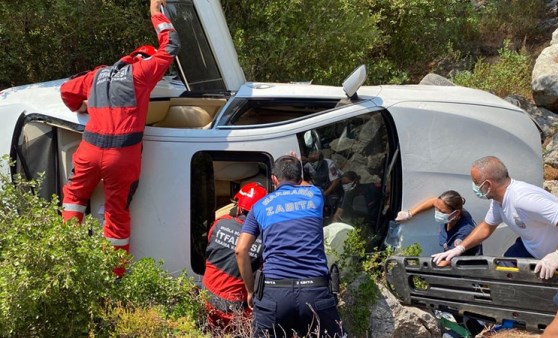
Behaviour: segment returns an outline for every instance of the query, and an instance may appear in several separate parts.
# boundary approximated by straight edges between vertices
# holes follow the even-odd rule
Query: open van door
[[[219,0],[168,0],[163,12],[172,22],[179,35],[182,47],[177,58],[178,72],[187,89],[191,91],[201,92],[218,91],[237,91],[246,81],[233,44]]]
[[[13,142],[14,135],[14,131],[19,123],[23,120],[25,111],[24,107],[17,105],[8,105],[0,108],[0,114],[2,117],[2,122],[0,125],[0,155],[9,154],[13,157],[13,151],[15,151],[12,146]],[[6,162],[5,164],[3,160],[0,165],[0,170],[3,175],[10,175],[10,170]]]

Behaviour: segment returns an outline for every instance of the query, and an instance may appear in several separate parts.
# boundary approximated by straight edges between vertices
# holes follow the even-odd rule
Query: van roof
[[[521,109],[506,101],[492,94],[479,90],[458,86],[406,85],[384,85],[380,86],[363,86],[357,92],[360,98],[373,100],[377,106],[387,108],[402,102],[446,102],[490,106],[513,110],[521,112]],[[61,118],[65,120],[77,122],[76,114],[71,113],[63,103],[60,97],[59,88],[64,80],[45,82],[10,88],[0,92],[0,104],[9,104],[24,103],[28,108],[28,112],[36,112]],[[287,99],[342,99],[346,97],[342,87],[304,84],[262,83],[254,82],[243,85],[235,96],[256,99],[260,98]],[[174,97],[183,89],[173,88],[177,86],[161,81],[152,94],[151,97]]]
[[[382,85],[380,86],[363,86],[356,92],[361,99],[374,99],[377,105],[387,108],[395,104],[403,102],[446,102],[492,106],[519,111],[521,109],[494,95],[484,91],[458,86],[409,85]],[[239,89],[236,97],[262,98],[319,99],[342,99],[346,97],[342,87],[305,84],[261,83],[247,83]]]

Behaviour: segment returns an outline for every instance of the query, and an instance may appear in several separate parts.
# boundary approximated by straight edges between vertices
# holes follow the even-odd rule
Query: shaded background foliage
[[[540,40],[541,33],[537,26],[544,14],[544,0],[312,0],[276,0],[262,1],[240,0],[221,0],[239,58],[248,80],[257,81],[312,81],[317,84],[339,84],[346,75],[360,63],[367,64],[369,76],[368,84],[393,83],[415,83],[428,72],[440,70],[440,63],[457,64],[466,57],[474,61],[467,63],[471,71],[477,58],[490,65],[492,56],[497,59],[504,40],[509,38],[511,50],[518,51],[523,45],[529,58],[530,41]],[[18,2],[2,0],[0,4],[0,45],[0,88],[66,77],[101,64],[111,64],[140,44],[157,42],[148,19],[148,0],[29,0]]]
[[[223,4],[231,33],[247,78],[262,81],[284,82],[289,81],[312,81],[322,84],[333,83],[337,84],[357,65],[366,61],[368,52],[376,46],[384,44],[383,37],[377,26],[379,15],[373,12],[366,1],[339,0],[291,1],[270,1],[265,6],[258,2],[249,0],[224,0]]]
[[[122,55],[132,50],[137,45],[144,43],[154,43],[154,34],[148,20],[149,16],[148,7],[145,1],[137,0],[28,0],[20,2],[2,0],[0,4],[0,43],[1,47],[0,52],[0,88],[61,78],[89,69],[99,64],[112,64]]]

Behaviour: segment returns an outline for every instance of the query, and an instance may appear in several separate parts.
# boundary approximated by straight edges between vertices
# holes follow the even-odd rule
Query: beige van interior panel
[[[172,98],[170,101],[170,106],[196,106],[201,108],[208,112],[213,118],[216,113],[227,101],[226,99],[206,98]]]
[[[63,186],[66,183],[71,174],[73,167],[72,161],[72,157],[82,139],[82,135],[76,132],[67,130],[61,128],[57,128],[58,133],[59,149],[59,153],[60,181]]]
[[[218,161],[213,162],[215,180],[234,181],[240,181],[246,178],[254,176],[259,173],[259,166],[257,162],[240,162]]]
[[[172,98],[168,101],[154,101],[150,103],[146,124],[164,128],[208,128],[213,120],[216,114],[226,102],[226,99],[204,98]]]
[[[187,128],[203,128],[212,122],[213,118],[209,113],[202,108],[197,106],[171,106],[168,111],[164,119],[154,124],[155,127]]]
[[[214,161],[213,164],[214,168],[215,190],[215,197],[217,205],[220,209],[216,211],[216,217],[228,212],[234,204],[230,205],[231,199],[235,196],[231,196],[231,183],[236,183],[242,186],[250,182],[256,182],[260,183],[266,188],[268,183],[268,178],[260,173],[260,165],[256,162],[242,162],[220,161]]]
[[[150,125],[154,123],[158,122],[164,119],[169,109],[170,103],[169,101],[153,101],[149,103],[148,111],[146,119],[146,125]]]

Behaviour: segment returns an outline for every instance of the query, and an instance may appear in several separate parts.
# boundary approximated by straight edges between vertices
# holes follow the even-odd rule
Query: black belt
[[[226,313],[230,313],[240,311],[248,306],[244,301],[230,301],[222,298],[214,294],[210,291],[208,289],[204,288],[207,292],[209,296],[208,301],[214,308],[222,312]]]
[[[329,279],[326,277],[313,277],[315,278],[293,279],[275,279],[265,278],[264,283],[265,287],[320,287],[325,287],[329,286]]]

